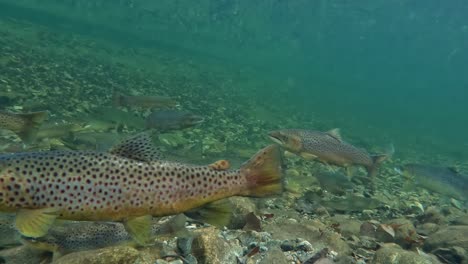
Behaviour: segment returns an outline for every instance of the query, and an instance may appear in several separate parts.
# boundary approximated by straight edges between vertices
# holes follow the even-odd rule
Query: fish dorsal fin
[[[340,142],[342,142],[342,138],[340,133],[340,129],[338,128],[334,128],[334,129],[327,131],[326,134],[339,141]]]
[[[135,160],[148,162],[161,159],[162,156],[160,151],[155,147],[153,145],[151,138],[151,132],[143,132],[135,135],[124,140],[110,150],[110,153],[119,156]]]

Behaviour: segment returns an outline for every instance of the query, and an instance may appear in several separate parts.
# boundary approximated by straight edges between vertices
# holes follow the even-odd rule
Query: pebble
[[[312,244],[309,242],[305,240],[302,240],[302,241],[298,243],[296,249],[304,251],[312,251],[314,250]]]
[[[293,241],[289,240],[285,240],[285,242],[284,240],[280,246],[283,251],[290,251],[294,250],[295,246],[295,243]]]

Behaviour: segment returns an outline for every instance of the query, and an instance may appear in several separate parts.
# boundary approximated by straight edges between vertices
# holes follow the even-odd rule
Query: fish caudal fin
[[[122,101],[123,95],[115,90],[114,89],[112,99],[112,103],[114,107],[122,106]]]
[[[393,144],[390,144],[387,148],[385,152],[386,153],[371,156],[372,160],[372,165],[367,168],[368,175],[372,180],[376,175],[378,170],[382,162],[391,159],[395,151]]]
[[[282,193],[284,185],[281,164],[281,153],[278,145],[271,145],[261,150],[245,163],[244,163],[240,169],[240,174],[247,178],[247,188],[240,195],[256,197],[260,197]]]
[[[24,124],[20,130],[16,131],[15,132],[24,142],[29,143],[33,140],[38,130],[42,123],[46,120],[48,113],[47,111],[42,111],[38,112],[33,112],[29,113],[17,114],[18,116],[24,120]]]
[[[385,154],[381,154],[379,155],[375,155],[371,157],[373,162],[371,166],[367,167],[368,176],[370,179],[374,179],[377,174],[379,168],[382,162],[388,159],[389,157],[389,155]]]

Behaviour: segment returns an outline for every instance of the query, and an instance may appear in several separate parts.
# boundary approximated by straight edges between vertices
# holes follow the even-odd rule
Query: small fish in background
[[[191,127],[201,123],[205,120],[202,117],[188,112],[172,110],[155,111],[149,115],[146,120],[146,128],[151,129],[155,129],[159,131],[164,132],[174,130],[178,130]]]
[[[26,113],[15,113],[3,111],[0,111],[0,129],[4,129],[9,130],[13,132],[20,137],[23,142],[27,143],[31,143],[35,138],[37,132],[39,128],[46,119],[48,115],[47,111],[36,112]]]
[[[74,252],[97,249],[111,246],[122,245],[137,246],[133,241],[131,236],[126,230],[122,223],[108,222],[86,222],[70,221],[58,226],[53,227],[46,236],[38,238],[21,237],[21,240],[24,244],[36,249],[48,251],[53,253],[53,259],[55,260],[64,255]],[[183,237],[191,235],[185,227],[186,218],[182,213],[162,222],[156,218],[152,220],[150,235],[153,238],[159,237],[174,236]]]
[[[80,131],[84,129],[83,126],[75,123],[46,123],[38,130],[36,136],[36,140],[41,140],[51,138],[65,138],[73,136],[74,133]]]
[[[110,149],[118,143],[124,139],[124,135],[118,133],[110,132],[81,132],[77,133],[74,133],[73,138],[64,141],[69,148],[73,150],[85,150],[106,151]]]
[[[334,194],[341,195],[345,194],[348,191],[353,189],[353,185],[350,180],[350,178],[342,173],[338,172],[319,172],[312,175],[317,178],[322,189]]]
[[[173,108],[177,106],[176,101],[169,97],[161,96],[134,96],[124,95],[120,93],[114,91],[113,97],[112,101],[114,106],[119,107],[134,107],[150,109],[157,108]]]
[[[24,151],[24,144],[20,142],[15,142],[14,140],[10,140],[6,138],[0,137],[0,153],[23,152],[21,151]]]
[[[349,194],[343,198],[335,198],[328,200],[323,200],[319,202],[322,205],[327,208],[330,208],[339,211],[349,212],[356,211],[371,210],[380,207],[382,204],[382,202],[376,199],[359,196]]]
[[[152,147],[150,133],[140,133],[120,143],[109,152],[87,151],[52,151],[17,153],[0,155],[0,212],[16,212],[16,227],[22,235],[35,238],[46,235],[57,219],[85,221],[108,221],[123,222],[126,229],[139,244],[146,244],[149,238],[152,216],[165,216],[183,213],[197,216],[205,222],[219,226],[225,226],[230,220],[230,211],[222,202],[224,198],[236,196],[262,197],[282,193],[283,187],[280,152],[278,145],[271,145],[261,150],[237,170],[214,169],[209,166],[202,166],[159,160],[160,154]]]
[[[407,164],[402,167],[402,174],[409,178],[413,177],[415,185],[440,194],[460,200],[468,200],[468,176],[459,173],[452,168],[420,164]]]
[[[20,99],[23,99],[27,97],[28,96],[24,93],[18,92],[18,93],[11,91],[0,91],[0,105],[4,107],[5,106],[12,105]]]
[[[361,196],[350,193],[346,193],[346,195],[342,197],[334,197],[330,199],[325,199],[319,194],[315,192],[311,191],[307,191],[298,201],[296,206],[299,210],[304,211],[314,211],[318,206],[322,206],[328,209],[337,211],[350,212],[369,210],[377,208],[383,205],[383,204],[380,200]]]
[[[316,160],[328,165],[335,165],[346,168],[355,165],[365,167],[368,173],[369,178],[373,179],[377,173],[378,169],[382,162],[389,158],[392,154],[393,150],[386,154],[374,155],[370,155],[366,150],[358,148],[342,140],[339,130],[335,129],[325,132],[309,130],[295,129],[285,129],[270,132],[269,137],[275,142],[287,150],[308,160]]]
[[[88,116],[85,121],[87,130],[100,131],[107,131],[114,130],[118,129],[122,127],[126,127],[131,129],[140,130],[144,129],[145,125],[145,120],[139,116],[138,116],[133,113],[124,111],[116,108],[110,107],[100,107],[93,110],[93,113]]]

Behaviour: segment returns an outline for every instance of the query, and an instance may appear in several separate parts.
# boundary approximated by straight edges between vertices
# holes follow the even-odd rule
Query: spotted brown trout
[[[47,113],[46,111],[26,113],[15,113],[4,111],[0,111],[0,129],[4,129],[9,130],[17,134],[23,141],[27,143],[31,142],[34,138],[36,134],[38,129],[47,117]]]
[[[419,164],[406,164],[403,168],[403,174],[407,177],[413,177],[416,185],[441,194],[461,200],[468,200],[468,176],[459,173],[454,168],[444,167],[439,167],[431,165]]]
[[[145,244],[150,233],[151,216],[163,216],[192,212],[191,210],[204,206],[206,212],[197,215],[209,222],[225,224],[229,219],[217,219],[213,212],[221,214],[226,211],[216,206],[211,203],[232,196],[244,196],[261,197],[281,193],[282,187],[281,158],[279,148],[273,144],[261,150],[237,170],[228,170],[226,166],[200,166],[160,160],[158,155],[151,146],[151,139],[149,133],[142,133],[123,141],[109,152],[79,151],[59,151],[18,153],[0,156],[0,211],[16,212],[15,224],[21,234],[28,237],[40,237],[45,235],[56,219],[96,221],[112,221],[123,222],[127,230],[138,243]]]
[[[374,177],[377,172],[379,166],[383,161],[389,157],[390,153],[386,154],[372,156],[365,150],[354,146],[343,141],[338,129],[334,129],[326,132],[297,129],[287,129],[269,132],[269,135],[271,139],[289,151],[298,155],[308,160],[316,160],[326,164],[335,165],[345,167],[356,165],[365,167],[370,177]]]

